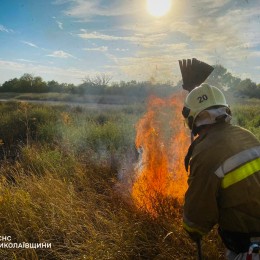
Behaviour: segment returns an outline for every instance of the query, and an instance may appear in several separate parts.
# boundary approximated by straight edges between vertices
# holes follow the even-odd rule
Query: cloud
[[[52,17],[55,21],[60,29],[63,30],[63,23],[59,21],[55,20],[58,18],[56,16],[52,16]]]
[[[58,51],[54,51],[53,53],[46,55],[48,56],[58,58],[75,58],[74,56],[61,50],[56,50]]]
[[[106,34],[102,34],[98,32],[94,31],[95,32],[88,32],[84,29],[81,29],[81,31],[82,33],[77,34],[80,38],[87,39],[95,39],[115,41],[121,40],[128,41],[137,41],[138,39],[138,38],[133,36],[129,37],[125,36],[115,36]]]
[[[223,0],[216,1],[208,0],[202,0],[187,6],[187,1],[175,3],[176,4],[170,14],[161,19],[157,19],[146,16],[142,5],[139,0],[139,9],[143,12],[141,16],[137,16],[134,9],[126,10],[127,4],[124,7],[119,3],[117,9],[111,11],[111,7],[119,1],[111,0],[107,6],[107,9],[102,8],[99,1],[92,1],[93,5],[87,13],[87,16],[92,16],[94,21],[96,15],[103,15],[103,19],[108,19],[109,14],[104,13],[108,10],[112,12],[111,16],[117,14],[117,10],[121,10],[123,14],[130,14],[130,10],[135,19],[131,19],[127,16],[120,20],[123,23],[111,23],[107,31],[91,31],[82,29],[78,36],[83,39],[110,41],[124,41],[120,47],[125,50],[127,43],[131,45],[131,50],[134,49],[135,53],[128,57],[113,57],[117,64],[109,68],[121,71],[126,75],[130,75],[140,77],[146,76],[147,77],[160,69],[163,72],[160,74],[169,77],[173,76],[173,69],[179,75],[177,59],[195,57],[211,64],[219,63],[226,67],[234,71],[249,70],[244,64],[252,64],[250,53],[255,49],[260,47],[259,15],[260,7],[256,0],[247,1]],[[75,11],[71,13],[74,17],[83,18],[83,11],[81,12],[79,7],[84,1],[74,1],[70,9]],[[258,57],[258,51],[254,55]],[[135,0],[127,2],[137,2]]]
[[[91,1],[93,0],[72,0],[70,1],[64,1],[70,3],[70,7],[65,11],[65,14],[71,16],[84,20],[91,18],[89,17],[99,16],[103,16],[107,17],[114,16],[120,16],[129,15],[137,12],[140,11],[140,2],[136,0],[128,1],[114,0],[110,1],[106,1],[106,4],[104,5],[101,0]],[[56,4],[62,4],[65,2],[61,0],[60,1],[56,1]]]
[[[83,32],[76,35],[80,37],[80,38],[85,39],[99,40],[108,41],[123,41],[128,42],[132,44],[148,47],[154,46],[163,41],[163,39],[168,35],[165,33],[137,33],[133,33],[132,36],[118,36],[100,33],[96,31],[91,32],[87,32],[84,28],[79,31]]]
[[[96,51],[104,53],[105,56],[109,59],[115,63],[118,63],[118,58],[114,55],[108,52],[108,47],[106,46],[102,46],[98,47],[88,48],[83,48],[83,50],[88,51]],[[121,51],[123,51],[122,49]],[[119,52],[119,49],[118,50]]]
[[[26,59],[15,59],[18,61],[32,63],[38,63],[38,62]]]
[[[0,67],[1,69],[8,68],[10,69],[8,70],[22,70],[24,68],[24,64],[10,61],[4,60],[0,60]]]
[[[20,41],[23,43],[27,45],[35,48],[40,48],[38,46],[31,42],[25,41]]]
[[[234,3],[234,0],[220,0],[216,1],[208,0],[200,0],[200,2],[193,5],[197,12],[205,16],[205,14],[213,16],[214,15],[217,13],[222,12],[229,9],[227,8]]]
[[[8,33],[15,32],[11,29],[9,29],[4,26],[0,24],[0,32],[4,32]]]
[[[82,80],[88,75],[96,75],[100,72],[93,70],[82,70],[74,67],[70,67],[65,69],[49,65],[47,66],[39,64],[32,64],[25,62],[16,62],[5,60],[0,60],[0,67],[1,81],[3,82],[15,77],[19,77],[23,74],[29,71],[31,73],[35,75],[39,75],[47,80],[56,80],[60,82],[72,83],[77,84],[82,83]]]
[[[88,17],[93,15],[97,15],[99,8],[98,9],[99,4],[99,1],[83,1],[78,0],[71,2],[71,7],[65,11],[66,16],[67,15],[76,17],[81,18]]]
[[[63,29],[63,23],[58,21],[56,21],[58,25],[58,26],[62,31]]]
[[[116,48],[113,50],[120,52],[126,52],[130,50],[127,48]]]
[[[140,68],[140,61],[130,58],[120,59],[121,66],[127,73],[131,73],[136,70],[135,63],[139,69],[136,71],[147,71],[150,64],[160,64],[157,66],[163,68],[165,63],[168,63],[168,57],[176,61],[179,58],[183,58],[196,57],[212,64],[219,62],[225,67],[237,69],[242,66],[252,50],[260,47],[259,41],[260,37],[259,24],[259,5],[253,0],[251,5],[244,3],[239,5],[236,1],[226,0],[215,1],[209,0],[201,0],[203,1],[193,6],[186,7],[186,10],[180,8],[179,12],[164,19],[153,21],[145,21],[137,26],[133,23],[123,24],[121,28],[133,33],[133,35],[138,35],[139,40],[144,39],[140,44],[141,47],[135,55],[144,60],[145,68]],[[161,55],[165,59],[159,59],[155,57]],[[154,58],[149,61],[150,56]],[[248,60],[247,64],[251,64]]]
[[[90,48],[85,48],[82,50],[91,51],[97,51],[104,52],[108,50],[108,47],[106,46],[100,46],[102,47]]]
[[[70,0],[54,0],[52,3],[56,5],[61,5],[72,1]]]

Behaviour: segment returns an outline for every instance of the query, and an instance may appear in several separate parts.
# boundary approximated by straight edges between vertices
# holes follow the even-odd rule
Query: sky
[[[171,5],[166,14],[159,17],[152,15],[147,8],[147,0],[0,0],[0,84],[15,77],[19,78],[25,73],[43,77],[44,81],[56,80],[60,83],[68,83],[79,84],[83,82],[84,78],[102,74],[108,75],[114,82],[135,80],[139,81],[154,80],[161,82],[178,82],[181,78],[178,61],[180,59],[196,58],[212,65],[220,64],[235,76],[245,79],[249,78],[256,83],[260,83],[260,0],[171,0]],[[159,2],[162,0],[153,0]]]

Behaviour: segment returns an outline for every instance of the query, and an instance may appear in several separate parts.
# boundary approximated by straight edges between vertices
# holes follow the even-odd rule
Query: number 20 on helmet
[[[187,96],[185,100],[184,105],[182,112],[186,122],[191,130],[192,130],[194,122],[195,122],[196,118],[203,110],[216,106],[223,106],[228,107],[224,94],[217,88],[204,83],[198,87],[194,88]]]

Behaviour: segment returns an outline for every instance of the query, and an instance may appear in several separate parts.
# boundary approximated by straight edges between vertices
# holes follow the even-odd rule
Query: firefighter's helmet
[[[197,117],[203,110],[214,107],[228,107],[224,94],[216,87],[212,86],[209,85],[204,83],[198,87],[194,88],[188,95],[186,98],[183,109],[182,113],[190,129],[192,130],[193,128],[194,123]]]

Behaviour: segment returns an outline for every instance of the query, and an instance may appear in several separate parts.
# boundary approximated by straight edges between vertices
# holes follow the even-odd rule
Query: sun
[[[172,0],[146,0],[147,11],[152,15],[156,17],[160,17],[165,15],[170,9],[171,8]]]

